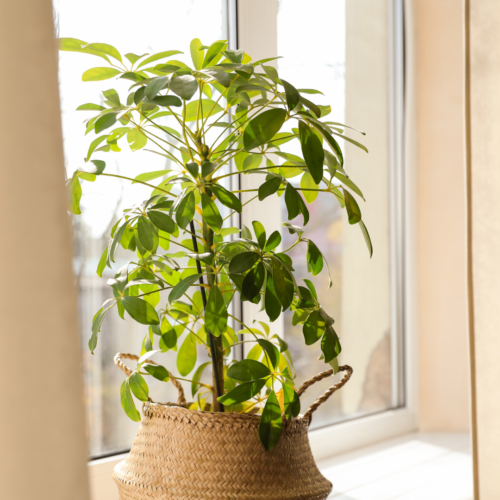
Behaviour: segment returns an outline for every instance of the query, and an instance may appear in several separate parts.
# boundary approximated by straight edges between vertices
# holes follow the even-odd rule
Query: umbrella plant
[[[80,214],[81,182],[117,176],[149,189],[148,198],[124,210],[111,231],[109,242],[98,264],[97,273],[101,277],[106,266],[112,268],[118,246],[129,251],[130,258],[108,282],[113,294],[94,315],[89,348],[94,352],[105,316],[113,310],[123,319],[127,313],[135,322],[147,325],[137,368],[121,387],[121,403],[127,415],[134,420],[141,420],[131,395],[142,401],[149,400],[148,376],[166,382],[172,377],[191,382],[194,409],[216,411],[261,413],[259,432],[264,447],[270,451],[280,439],[283,418],[294,419],[300,412],[300,402],[295,390],[293,365],[285,340],[270,334],[269,325],[249,326],[232,312],[232,301],[248,301],[265,312],[272,324],[287,309],[293,310],[293,324],[303,324],[304,344],[317,349],[321,359],[336,370],[341,347],[332,318],[319,302],[312,280],[297,281],[288,251],[296,245],[306,245],[307,270],[314,276],[329,269],[321,250],[308,236],[305,228],[288,223],[301,214],[304,227],[310,218],[308,206],[318,196],[328,196],[346,210],[348,222],[360,226],[371,255],[371,244],[356,197],[364,196],[344,170],[344,157],[338,138],[366,150],[364,146],[344,134],[347,126],[327,118],[332,109],[310,101],[318,90],[294,88],[270,64],[273,58],[255,61],[242,50],[229,50],[226,41],[217,41],[206,47],[196,38],[190,44],[192,66],[173,58],[181,52],[173,49],[152,55],[121,54],[114,46],[68,38],[59,39],[60,50],[94,55],[105,65],[85,70],[82,81],[129,80],[128,95],[121,95],[114,89],[103,90],[103,102],[82,104],[78,110],[95,112],[85,123],[85,133],[94,136],[84,162],[67,181],[71,193],[70,212]],[[282,226],[297,238],[289,249],[280,249],[281,235],[277,230],[268,235],[262,223],[254,220],[251,228],[231,228],[231,215],[243,211],[239,189],[231,189],[230,177],[238,175],[256,175],[260,183],[247,203],[257,203],[271,196],[284,196],[288,219]],[[134,178],[107,171],[103,153],[118,153],[125,140],[133,151],[143,149],[166,157],[167,169],[149,172],[142,161]],[[176,368],[151,362],[151,355],[176,350]],[[247,342],[246,358],[236,361],[231,355],[234,346]],[[197,350],[205,348],[211,360],[197,367]],[[212,385],[201,383],[202,372],[211,365]],[[298,143],[303,157],[285,151],[292,140]],[[236,334],[231,325],[240,325]]]

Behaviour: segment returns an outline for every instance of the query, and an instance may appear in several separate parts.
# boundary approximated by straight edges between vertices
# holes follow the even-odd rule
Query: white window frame
[[[391,322],[397,341],[392,343],[393,372],[402,374],[393,384],[393,409],[331,425],[311,431],[309,435],[312,451],[316,460],[323,460],[331,456],[417,430],[417,391],[416,282],[415,272],[416,266],[416,220],[414,182],[415,173],[411,159],[414,111],[412,107],[412,61],[411,8],[409,0],[387,0],[389,8],[389,66],[388,70],[390,114],[389,122],[391,234],[391,299],[393,304]],[[277,10],[278,0],[227,0],[226,16],[228,39],[232,48],[237,48],[239,43],[253,54],[262,50],[277,46]],[[125,453],[91,461],[88,466],[92,500],[107,500],[118,499],[118,493],[111,476],[114,466],[126,457]],[[274,205],[255,204],[251,214],[243,214],[243,222],[257,218],[268,221],[270,210],[280,214],[281,208],[279,201],[274,200]],[[243,307],[243,315],[247,320],[250,311]],[[243,188],[248,178],[243,177],[240,181]],[[273,203],[272,196],[265,201]],[[283,331],[282,323],[277,329]],[[261,28],[265,19],[265,29]],[[277,229],[282,229],[279,221]],[[267,56],[272,56],[267,49]]]

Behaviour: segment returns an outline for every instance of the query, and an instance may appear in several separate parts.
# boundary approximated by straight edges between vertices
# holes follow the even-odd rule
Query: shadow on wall
[[[363,412],[369,411],[372,412],[378,409],[383,409],[390,408],[392,404],[391,383],[391,344],[390,333],[387,331],[384,336],[372,352],[367,366],[362,398],[359,405],[358,411]]]

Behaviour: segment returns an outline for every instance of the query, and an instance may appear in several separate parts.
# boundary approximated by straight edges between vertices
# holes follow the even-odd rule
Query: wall
[[[469,215],[469,283],[473,418],[473,453],[475,465],[475,500],[497,500],[500,496],[500,481],[498,475],[500,468],[500,430],[498,422],[500,411],[500,364],[497,359],[500,348],[499,326],[500,322],[500,218],[500,157],[498,153],[500,130],[500,10],[497,0],[467,0],[465,5],[466,53],[465,81],[466,93],[467,158]]]
[[[2,286],[0,290],[0,332],[2,348],[2,400],[4,404],[0,413],[0,481],[2,498],[21,500],[84,500],[88,498],[83,390],[77,321],[76,296],[73,284],[71,231],[66,209],[68,201],[65,187],[57,75],[56,48],[50,0],[19,0],[15,2],[1,0],[0,5],[0,63],[5,72],[0,84],[3,118],[0,124],[0,211],[3,215],[0,254],[2,265]]]
[[[418,327],[419,347],[419,390],[420,428],[424,431],[466,431],[469,426],[469,382],[467,334],[465,179],[463,146],[462,19],[462,4],[456,0],[413,0],[415,83],[416,134],[417,230]]]

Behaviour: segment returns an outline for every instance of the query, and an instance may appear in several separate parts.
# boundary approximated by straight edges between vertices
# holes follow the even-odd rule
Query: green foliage
[[[161,155],[168,161],[164,170],[148,171],[139,161],[137,176],[123,179],[150,189],[150,198],[125,209],[111,231],[109,242],[98,263],[97,274],[102,277],[107,267],[112,268],[118,248],[133,254],[109,281],[111,297],[94,316],[89,347],[94,352],[106,316],[115,305],[119,316],[144,324],[145,334],[139,341],[143,351],[136,370],[120,387],[122,408],[133,421],[141,420],[133,399],[146,402],[149,398],[148,377],[166,382],[175,377],[190,382],[195,408],[204,409],[207,400],[223,402],[226,411],[262,412],[258,434],[266,451],[277,445],[282,431],[282,415],[291,420],[301,412],[294,381],[295,374],[287,343],[272,332],[266,322],[252,328],[243,323],[236,333],[229,306],[236,296],[265,311],[271,324],[286,310],[293,310],[293,325],[302,324],[305,345],[317,350],[323,360],[337,370],[341,346],[331,318],[319,302],[313,281],[304,280],[305,286],[297,284],[290,250],[297,245],[306,245],[306,269],[313,276],[330,271],[319,247],[306,236],[306,229],[289,223],[301,214],[304,227],[311,217],[307,205],[326,195],[346,212],[348,223],[359,225],[371,257],[372,245],[358,202],[365,199],[357,184],[347,174],[338,138],[366,151],[365,147],[344,133],[345,125],[323,119],[332,109],[309,100],[321,91],[297,88],[283,79],[270,63],[275,57],[255,62],[242,50],[228,50],[224,39],[206,46],[197,38],[189,45],[192,67],[171,57],[181,52],[172,49],[151,55],[128,53],[123,55],[111,45],[66,38],[60,40],[60,49],[99,57],[99,66],[88,69],[82,76],[84,81],[103,81],[115,78],[131,87],[125,96],[105,84],[101,104],[85,103],[77,109],[94,115],[85,122],[85,133],[92,136],[84,165],[66,182],[71,195],[69,209],[74,214],[81,214],[82,180],[106,182],[105,178],[115,175],[101,158],[103,154],[118,154],[124,146]],[[241,172],[260,181],[250,192],[252,201],[283,195],[289,219],[282,224],[297,239],[291,247],[282,251],[280,231],[266,232],[265,221],[253,221],[249,230],[230,227],[228,213],[242,213],[241,191],[229,189],[228,178]],[[248,346],[246,359],[234,361],[230,351],[243,340]],[[170,350],[176,351],[176,366],[163,366],[154,361]],[[199,348],[207,349],[211,360],[197,365]],[[302,157],[285,151],[294,140],[300,147]],[[212,367],[215,378],[206,383],[208,365]],[[235,162],[238,172],[227,170],[231,159]]]

